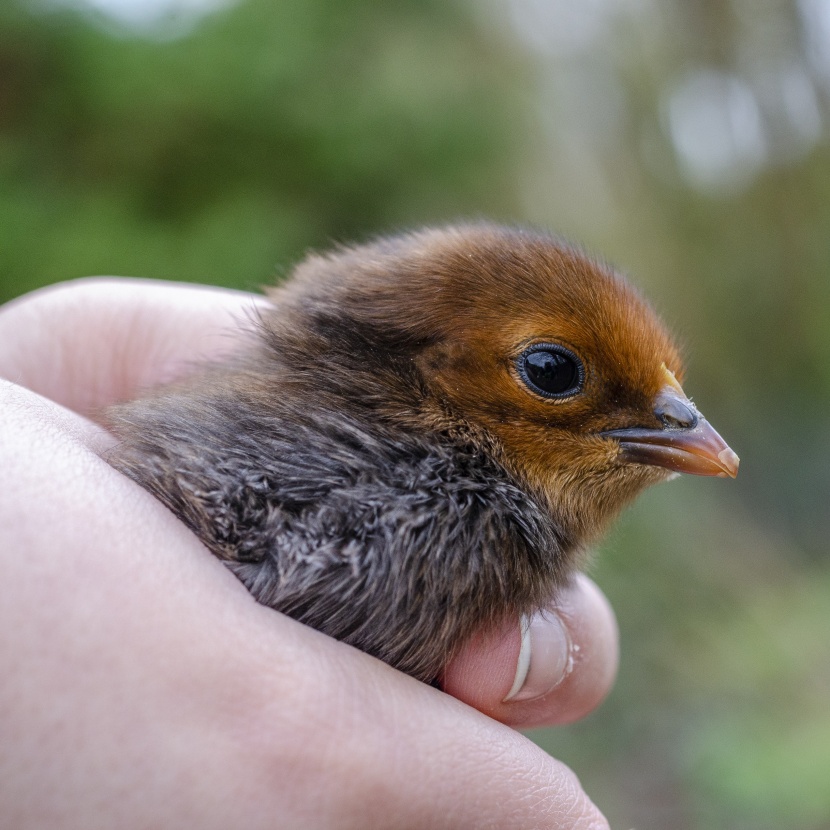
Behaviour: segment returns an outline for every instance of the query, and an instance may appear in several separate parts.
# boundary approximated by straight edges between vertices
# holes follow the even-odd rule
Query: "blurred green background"
[[[825,0],[398,0],[382,3],[356,0],[5,0],[0,7],[0,301],[58,280],[92,274],[119,274],[201,281],[253,290],[282,273],[308,249],[414,225],[482,215],[554,228],[631,273],[681,336],[690,358],[686,388],[743,459],[736,482],[686,478],[649,492],[624,518],[597,557],[593,572],[620,616],[623,654],[619,681],[606,705],[579,725],[532,734],[541,745],[571,765],[616,828],[692,830],[816,830],[830,827],[830,123],[830,3]]]

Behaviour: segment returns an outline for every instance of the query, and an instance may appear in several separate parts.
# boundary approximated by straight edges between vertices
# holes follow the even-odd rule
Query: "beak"
[[[740,459],[686,397],[676,380],[660,392],[655,400],[654,413],[663,424],[663,428],[637,428],[613,430],[602,433],[603,437],[615,439],[619,442],[620,461],[658,466],[674,471],[699,475],[736,478]]]

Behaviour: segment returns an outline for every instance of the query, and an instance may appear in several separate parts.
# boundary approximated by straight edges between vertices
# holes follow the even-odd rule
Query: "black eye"
[[[584,380],[584,369],[579,359],[571,351],[557,344],[542,343],[533,345],[523,352],[518,359],[517,366],[520,376],[531,390],[545,397],[554,398],[564,398],[575,394],[581,390]]]

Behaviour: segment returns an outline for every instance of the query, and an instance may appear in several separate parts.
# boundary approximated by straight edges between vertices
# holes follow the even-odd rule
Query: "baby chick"
[[[683,393],[681,359],[667,332],[648,305],[620,275],[547,235],[488,224],[472,224],[410,233],[305,259],[285,284],[273,290],[246,349],[237,357],[204,369],[191,378],[110,410],[111,428],[121,440],[108,460],[160,499],[233,571],[259,601],[365,651],[424,681],[433,682],[462,642],[476,630],[540,608],[550,599],[619,510],[645,488],[678,472],[735,477],[739,460]]]

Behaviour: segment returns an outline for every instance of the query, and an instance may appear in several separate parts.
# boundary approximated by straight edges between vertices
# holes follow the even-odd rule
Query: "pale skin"
[[[543,828],[597,830],[609,827],[572,772],[512,728],[564,723],[582,717],[598,705],[614,681],[618,640],[612,611],[594,583],[581,576],[558,599],[550,616],[536,620],[533,657],[524,692],[504,703],[515,682],[521,642],[519,621],[475,639],[449,667],[442,693],[254,602],[238,581],[162,505],[98,457],[113,439],[96,421],[105,406],[184,373],[196,361],[233,350],[255,299],[237,292],[140,281],[86,280],[33,293],[0,309],[0,486],[0,656],[0,800],[4,822],[16,828],[386,828]]]

